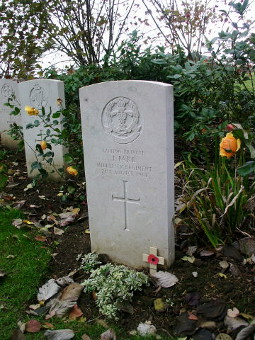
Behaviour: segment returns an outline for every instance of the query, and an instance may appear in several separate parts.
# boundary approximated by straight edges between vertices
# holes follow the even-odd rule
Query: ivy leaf
[[[238,173],[242,176],[246,176],[255,171],[255,161],[250,161],[248,162],[247,162],[242,166],[237,169]]]

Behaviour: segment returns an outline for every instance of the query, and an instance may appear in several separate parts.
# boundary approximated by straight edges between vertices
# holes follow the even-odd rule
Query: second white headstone
[[[21,114],[15,115],[9,114],[16,108],[20,108],[20,104],[18,88],[18,84],[16,80],[2,78],[0,81],[0,124],[1,144],[8,147],[13,148],[17,148],[18,142],[12,138],[9,132],[11,127],[14,126],[17,128],[21,127],[22,123],[21,122]],[[12,107],[4,105],[8,102]]]
[[[21,109],[23,128],[24,141],[25,147],[26,161],[29,177],[34,177],[39,173],[36,170],[32,171],[34,162],[40,161],[41,158],[37,159],[38,155],[36,151],[36,144],[40,143],[43,140],[48,140],[50,135],[52,134],[52,129],[40,119],[38,119],[36,115],[30,115],[25,111],[25,107],[29,106],[39,111],[40,115],[44,109],[46,116],[50,111],[54,113],[65,107],[64,88],[64,83],[58,80],[37,79],[23,82],[19,85],[21,105]],[[53,150],[46,150],[54,153],[54,160],[52,164],[42,161],[43,168],[46,170],[51,178],[58,179],[62,176],[59,175],[58,169],[62,169],[64,165],[64,155],[66,152],[66,148],[61,144],[51,144]],[[61,131],[62,127],[61,122],[61,117],[59,117],[59,124],[53,126]],[[38,126],[32,128],[28,128],[29,124],[33,124],[38,120]],[[52,124],[54,119],[50,120]]]

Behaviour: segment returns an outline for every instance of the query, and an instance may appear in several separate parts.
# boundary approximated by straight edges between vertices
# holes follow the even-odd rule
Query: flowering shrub
[[[148,277],[143,273],[130,269],[123,265],[114,265],[110,263],[103,265],[96,269],[91,271],[91,274],[89,278],[83,282],[85,292],[96,292],[96,303],[99,308],[100,312],[107,317],[110,318],[118,319],[117,315],[119,308],[119,304],[125,301],[130,300],[133,296],[134,291],[141,290],[142,285],[148,284]]]
[[[26,129],[31,129],[41,127],[43,128],[37,135],[40,140],[36,143],[34,148],[31,147],[35,155],[36,160],[31,165],[31,171],[38,170],[38,175],[34,178],[44,177],[48,176],[48,172],[45,168],[45,164],[49,164],[56,173],[61,177],[63,177],[63,169],[59,169],[55,167],[54,160],[54,153],[52,150],[52,145],[65,144],[61,134],[62,133],[59,127],[61,123],[60,119],[61,115],[62,107],[60,107],[60,110],[52,114],[51,108],[47,114],[43,106],[40,110],[36,108],[29,106],[25,106],[25,110],[28,115],[32,116],[36,116],[36,118],[33,122],[26,125]],[[43,136],[42,130],[46,132]]]

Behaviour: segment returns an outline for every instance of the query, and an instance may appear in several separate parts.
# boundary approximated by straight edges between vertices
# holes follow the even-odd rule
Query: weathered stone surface
[[[173,124],[173,97],[171,85],[153,82],[139,81],[117,81],[92,85],[80,89],[80,96],[84,150],[87,193],[92,250],[98,253],[104,253],[110,256],[114,261],[137,268],[149,265],[143,262],[142,254],[148,253],[150,246],[158,249],[158,256],[164,257],[164,264],[168,266],[174,261],[174,233],[172,223],[174,208],[174,163]]]

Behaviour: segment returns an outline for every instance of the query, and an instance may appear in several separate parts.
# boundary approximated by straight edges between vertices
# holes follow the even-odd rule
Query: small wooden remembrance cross
[[[150,273],[151,274],[153,274],[157,272],[157,264],[164,265],[164,258],[159,256],[157,256],[157,248],[153,247],[150,247],[150,254],[143,254],[143,261],[149,263]]]

